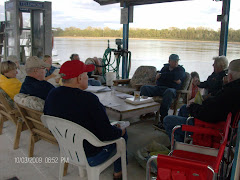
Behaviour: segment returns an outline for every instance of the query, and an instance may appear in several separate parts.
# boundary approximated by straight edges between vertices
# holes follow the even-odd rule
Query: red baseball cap
[[[70,79],[76,77],[77,77],[81,74],[85,72],[90,72],[94,70],[95,68],[96,67],[92,64],[87,65],[82,62],[83,61],[77,60],[73,60],[71,61],[67,61],[61,66],[59,74],[63,74],[63,79]]]

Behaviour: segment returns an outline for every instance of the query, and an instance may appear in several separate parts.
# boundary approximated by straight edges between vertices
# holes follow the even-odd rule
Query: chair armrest
[[[212,129],[210,128],[199,127],[188,125],[184,125],[184,124],[182,125],[177,125],[172,129],[171,140],[171,152],[173,151],[174,143],[174,134],[176,130],[181,128],[182,131],[185,131],[197,133],[207,135],[212,135],[217,137],[222,135],[221,134],[219,130]]]
[[[100,147],[116,143],[117,144],[121,144],[125,143],[125,142],[124,138],[120,137],[120,138],[114,140],[108,141],[101,141],[98,139],[93,138],[89,139],[88,138],[89,143],[96,147]]]
[[[121,80],[113,80],[113,81],[114,84],[112,85],[117,86],[119,84],[129,84],[131,79],[123,79]]]
[[[124,138],[121,137],[115,140],[109,141],[103,141],[101,142],[101,146],[104,146],[116,143],[116,144],[121,143],[121,141],[125,142]]]
[[[19,113],[18,109],[14,109],[9,112],[7,113],[12,114],[18,114]]]

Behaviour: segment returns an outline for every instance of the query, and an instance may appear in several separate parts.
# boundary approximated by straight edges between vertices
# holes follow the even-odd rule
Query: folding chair
[[[158,172],[157,175],[157,180],[171,180],[175,179],[186,180],[201,180],[216,179],[219,172],[220,167],[224,153],[225,148],[227,143],[232,114],[229,112],[226,122],[221,122],[216,124],[197,121],[194,126],[186,125],[179,125],[174,127],[172,133],[172,138],[171,151],[168,156],[164,155],[153,156],[148,160],[147,165],[147,170],[146,179],[149,180],[150,176],[150,165],[153,160],[157,159]],[[188,144],[174,141],[174,133],[179,127],[183,131],[193,132],[193,144]],[[207,138],[211,139],[210,140],[205,147],[200,144],[204,143],[201,138]]]
[[[225,158],[224,156],[224,165],[226,166],[222,166],[222,172],[224,171],[227,173],[222,174],[222,177],[225,179],[230,176],[231,171],[233,163],[234,157],[234,149],[236,145],[237,139],[238,126],[240,117],[240,111],[238,111],[235,115],[230,127],[229,139],[227,145],[227,154]]]

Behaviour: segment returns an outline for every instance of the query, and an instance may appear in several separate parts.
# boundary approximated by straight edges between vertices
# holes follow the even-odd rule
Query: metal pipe
[[[151,162],[156,159],[157,159],[157,156],[153,155],[155,156],[152,156],[148,159],[146,167],[146,180],[150,180],[151,174]]]
[[[220,40],[219,51],[219,56],[224,55],[226,56],[227,52],[227,48],[228,34],[229,19],[230,11],[230,0],[223,0],[222,5],[222,9],[221,26]]]
[[[171,151],[173,151],[174,143],[174,134],[177,129],[181,128],[181,125],[179,125],[175,126],[172,130],[171,141]]]
[[[129,33],[129,9],[125,1],[124,4],[124,8],[128,8],[128,19],[127,24],[123,24],[123,48],[125,52],[124,53],[122,59],[122,79],[124,79],[128,78],[127,75],[127,69],[128,69],[127,65],[128,53],[125,53],[128,51],[128,47]]]
[[[216,178],[216,174],[211,166],[207,166],[208,169],[211,170],[212,174],[213,172],[213,178],[211,179],[215,180]]]

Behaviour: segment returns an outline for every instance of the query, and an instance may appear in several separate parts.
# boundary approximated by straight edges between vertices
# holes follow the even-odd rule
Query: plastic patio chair
[[[71,164],[78,166],[79,170],[80,177],[84,177],[86,169],[88,180],[99,180],[100,173],[120,157],[121,157],[122,170],[122,174],[123,180],[127,180],[126,159],[126,148],[125,139],[121,138],[111,141],[107,141],[103,142],[99,140],[96,136],[86,129],[79,125],[70,121],[60,118],[46,115],[42,115],[41,118],[42,122],[46,125],[53,134],[57,140],[60,148],[60,159],[62,158],[66,160]],[[100,147],[116,143],[116,147],[117,149],[116,154],[109,159],[103,163],[97,166],[92,167],[88,164],[87,160],[83,146],[83,141],[86,140],[91,144],[96,147]],[[60,161],[59,180],[61,180],[63,176],[62,177],[63,167],[63,162]]]
[[[146,180],[149,180],[150,176],[150,165],[152,161],[157,159],[157,168],[158,166],[157,180],[163,180],[161,179],[170,180],[174,179],[195,180],[204,180],[217,179],[217,175],[220,176],[220,168],[223,163],[222,161],[228,138],[231,120],[232,114],[229,112],[226,122],[221,122],[216,124],[214,129],[214,123],[209,123],[203,122],[206,126],[202,127],[195,124],[194,126],[186,125],[179,125],[174,127],[172,133],[171,147],[171,151],[168,156],[164,155],[153,156],[148,160],[147,165],[147,169]],[[209,147],[196,144],[203,141],[195,140],[195,144],[188,144],[174,141],[174,132],[180,128],[184,131],[192,132],[197,134],[197,136],[193,136],[193,141],[195,137],[196,138],[205,138],[206,140],[206,135],[213,140]],[[203,137],[199,136],[201,134],[205,135]],[[209,126],[207,127],[207,123]]]

